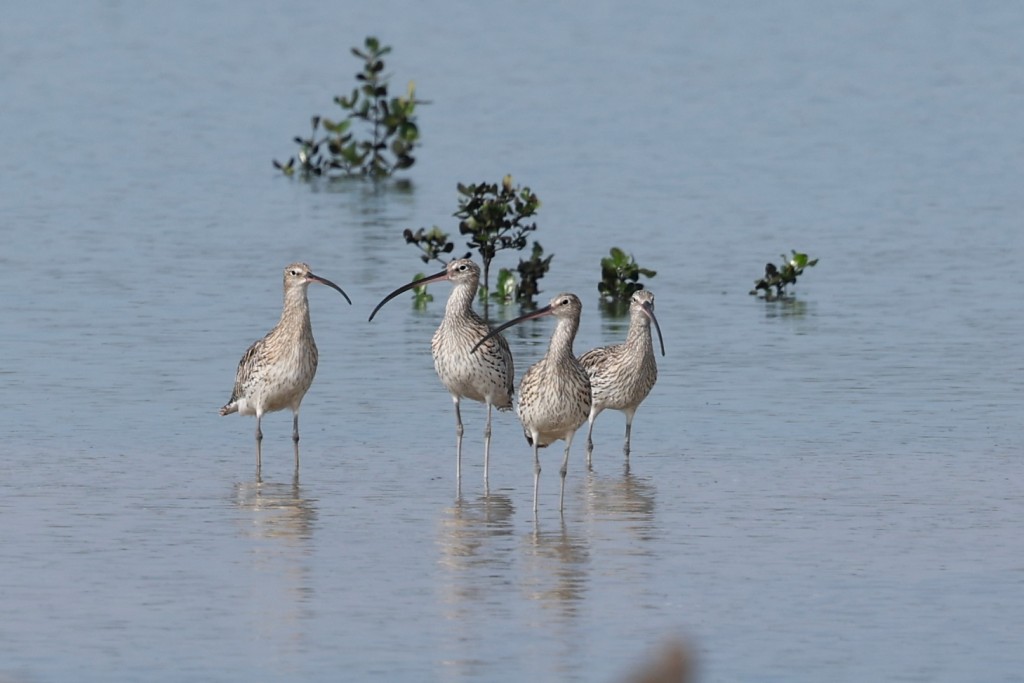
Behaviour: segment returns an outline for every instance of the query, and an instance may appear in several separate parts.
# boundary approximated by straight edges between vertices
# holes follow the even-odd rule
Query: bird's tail
[[[238,408],[237,402],[232,402],[219,409],[219,415],[224,416],[237,412]]]

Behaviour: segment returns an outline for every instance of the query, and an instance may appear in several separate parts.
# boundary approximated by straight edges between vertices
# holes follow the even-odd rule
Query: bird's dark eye
[[[563,299],[561,303],[563,305],[567,305],[569,304],[569,300],[567,299]]]

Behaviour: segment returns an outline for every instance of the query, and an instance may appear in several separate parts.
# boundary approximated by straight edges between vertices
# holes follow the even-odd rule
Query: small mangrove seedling
[[[610,255],[601,260],[601,280],[598,284],[598,289],[602,297],[602,302],[613,308],[618,307],[625,308],[634,293],[644,288],[644,284],[639,281],[641,277],[650,278],[656,276],[656,271],[639,266],[632,255],[626,253],[618,247],[614,247],[610,249]]]
[[[516,300],[517,284],[514,272],[507,268],[501,268],[498,272],[496,285],[494,291],[490,293],[490,298],[502,304],[509,304]]]
[[[453,215],[461,219],[459,226],[460,233],[467,236],[467,246],[478,251],[483,262],[483,281],[480,286],[479,297],[485,303],[483,314],[487,317],[487,303],[492,300],[504,304],[517,301],[525,306],[532,306],[539,290],[538,281],[549,269],[552,256],[543,257],[543,247],[535,241],[530,259],[520,261],[516,269],[503,268],[499,270],[495,291],[489,292],[489,275],[491,263],[498,252],[505,249],[523,250],[527,243],[526,235],[538,229],[536,223],[526,223],[525,219],[534,215],[540,205],[539,198],[528,188],[514,187],[511,176],[505,176],[500,184],[456,185],[459,193],[459,209]],[[448,235],[437,226],[431,228],[407,229],[402,233],[406,242],[420,249],[422,262],[427,263],[433,260],[445,264],[455,248]],[[463,258],[470,258],[473,252],[467,252]]]
[[[467,236],[469,248],[477,250],[483,263],[483,282],[481,286],[481,297],[485,299],[489,288],[489,272],[491,263],[497,252],[506,249],[522,250],[527,245],[527,235],[537,229],[536,223],[529,223],[525,220],[534,216],[540,205],[540,199],[527,187],[514,186],[511,175],[506,175],[500,184],[458,184],[457,189],[460,195],[459,208],[453,215],[460,219],[459,228],[460,234]]]
[[[427,103],[416,98],[414,82],[409,82],[405,96],[389,97],[389,75],[385,74],[383,57],[391,52],[391,46],[382,46],[376,37],[366,37],[363,49],[352,48],[352,53],[364,62],[362,71],[355,75],[359,84],[349,96],[335,96],[334,101],[345,113],[344,118],[336,121],[318,115],[311,118],[312,128],[309,138],[297,136],[293,140],[299,145],[298,162],[294,156],[284,163],[273,160],[274,166],[290,177],[297,171],[304,177],[328,175],[336,171],[343,175],[368,177],[377,179],[389,176],[399,170],[411,167],[415,160],[412,153],[420,138],[415,113],[416,106]],[[359,122],[368,133],[358,138],[353,131],[353,122]]]
[[[498,274],[496,291],[491,293],[491,298],[501,303],[506,304],[516,301],[523,307],[536,307],[535,298],[539,293],[539,287],[538,282],[549,269],[553,254],[543,259],[543,249],[539,242],[534,241],[530,260],[520,259],[516,271],[506,268],[501,268]]]
[[[539,294],[539,280],[549,271],[553,254],[543,258],[543,249],[539,242],[534,241],[530,258],[526,260],[520,259],[517,269],[519,276],[519,281],[516,291],[516,299],[524,306],[535,306],[534,298]]]
[[[781,254],[783,261],[779,267],[769,262],[765,265],[765,276],[755,282],[755,288],[748,293],[752,295],[757,295],[759,291],[763,289],[765,300],[771,300],[783,297],[785,293],[785,287],[790,284],[795,285],[798,276],[803,273],[804,268],[814,266],[819,259],[809,259],[807,254],[791,250],[791,258]]]

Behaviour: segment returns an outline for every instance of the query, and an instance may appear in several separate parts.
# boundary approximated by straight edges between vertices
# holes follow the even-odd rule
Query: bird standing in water
[[[574,355],[572,346],[579,326],[582,305],[576,294],[562,293],[553,298],[549,305],[510,321],[495,329],[492,335],[520,322],[545,316],[554,316],[558,321],[544,357],[528,369],[521,381],[518,412],[528,443],[533,447],[534,461],[534,513],[538,508],[539,475],[541,470],[538,449],[561,439],[565,441],[565,449],[560,473],[561,478],[559,511],[564,510],[564,490],[570,449],[573,437],[578,428],[587,420],[591,406],[591,386],[588,375]]]
[[[454,404],[456,421],[457,488],[461,493],[461,457],[464,428],[461,417],[460,402],[463,397],[486,404],[487,414],[484,432],[484,476],[485,490],[489,485],[489,456],[492,428],[492,406],[504,411],[511,408],[514,389],[514,369],[512,356],[507,341],[500,335],[492,335],[490,327],[473,309],[472,304],[479,288],[480,268],[471,259],[454,259],[443,271],[411,282],[391,292],[377,305],[369,317],[370,322],[386,303],[400,294],[415,287],[445,280],[451,281],[454,286],[446,305],[445,314],[432,339],[431,347],[436,373],[451,395]]]
[[[256,416],[257,478],[261,475],[262,445],[261,419],[264,413],[290,408],[293,412],[293,437],[296,471],[299,463],[298,443],[299,439],[298,420],[300,403],[312,383],[318,363],[318,351],[312,334],[307,294],[308,285],[312,282],[324,284],[340,292],[351,305],[348,295],[336,284],[312,273],[309,266],[304,263],[293,263],[284,269],[284,304],[279,322],[266,336],[252,344],[244,354],[237,368],[234,390],[228,403],[220,409],[220,416],[236,413]]]
[[[654,295],[646,290],[639,290],[632,295],[630,306],[630,325],[625,342],[593,349],[580,356],[579,361],[590,377],[592,389],[592,404],[590,409],[587,442],[587,467],[591,466],[593,446],[592,437],[593,425],[598,415],[606,408],[622,411],[626,418],[625,439],[623,449],[628,469],[631,427],[634,415],[641,402],[648,396],[657,379],[657,369],[650,326],[652,321],[658,333],[662,356],[666,355],[659,324],[654,314]]]

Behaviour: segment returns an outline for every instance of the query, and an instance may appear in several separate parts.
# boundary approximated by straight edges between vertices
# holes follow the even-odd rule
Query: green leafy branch
[[[766,264],[764,277],[755,282],[755,288],[749,292],[755,296],[760,290],[764,290],[764,298],[768,300],[784,297],[786,285],[795,285],[798,276],[802,274],[806,267],[813,267],[819,259],[809,259],[807,254],[791,250],[791,258],[781,254],[783,261],[779,267],[771,263]]]
[[[412,153],[419,140],[419,131],[415,114],[416,106],[427,102],[416,99],[414,83],[410,82],[405,96],[389,97],[389,76],[385,74],[383,57],[391,52],[391,46],[383,46],[375,37],[366,37],[363,49],[353,48],[351,53],[363,60],[363,70],[355,75],[360,85],[353,89],[350,96],[335,96],[334,101],[346,113],[344,118],[336,121],[318,115],[311,118],[311,132],[309,137],[296,136],[293,141],[300,146],[298,154],[284,163],[274,160],[274,166],[290,177],[297,171],[304,177],[328,175],[336,171],[346,175],[370,177],[375,179],[390,176],[396,171],[411,167],[415,161]],[[353,131],[353,122],[358,122],[369,131],[369,137],[357,137]]]
[[[650,278],[656,276],[656,271],[639,266],[632,255],[626,253],[618,247],[612,247],[609,256],[601,259],[601,280],[598,284],[598,289],[604,301],[609,303],[622,302],[628,302],[635,292],[644,288],[644,284],[640,282],[641,277]]]
[[[453,215],[460,219],[459,230],[462,235],[468,236],[467,243],[470,248],[477,250],[483,263],[483,289],[482,294],[486,296],[489,286],[490,265],[497,252],[506,249],[522,250],[527,245],[527,235],[537,229],[536,223],[529,223],[525,220],[535,215],[540,206],[540,199],[527,187],[514,186],[511,175],[506,175],[500,184],[458,184],[457,189],[460,195],[459,208]]]
[[[422,251],[421,258],[425,264],[435,260],[444,266],[448,263],[441,255],[450,254],[454,249],[454,243],[449,240],[448,235],[435,225],[430,231],[422,227],[414,232],[408,228],[402,233],[406,243],[416,245]]]
[[[499,270],[497,281],[496,291],[490,294],[492,298],[502,303],[519,302],[523,307],[535,305],[535,298],[539,293],[539,281],[549,270],[553,255],[543,257],[543,249],[539,242],[534,240],[530,259],[520,259],[515,271],[505,268]]]
[[[460,219],[459,228],[461,234],[467,236],[467,246],[477,251],[483,263],[483,280],[480,290],[481,299],[486,302],[492,299],[506,304],[516,300],[524,305],[531,305],[539,290],[538,282],[549,269],[553,255],[543,257],[543,247],[535,240],[530,259],[521,259],[515,270],[503,268],[499,271],[495,291],[489,289],[490,266],[498,252],[508,249],[523,250],[527,244],[527,235],[537,229],[536,223],[526,221],[535,215],[540,205],[540,199],[527,187],[514,186],[512,176],[505,176],[500,183],[458,184],[459,201],[457,210],[453,215]],[[446,263],[444,256],[454,252],[454,244],[446,233],[436,225],[430,229],[404,230],[403,235],[406,242],[420,249],[423,262],[436,261]]]

